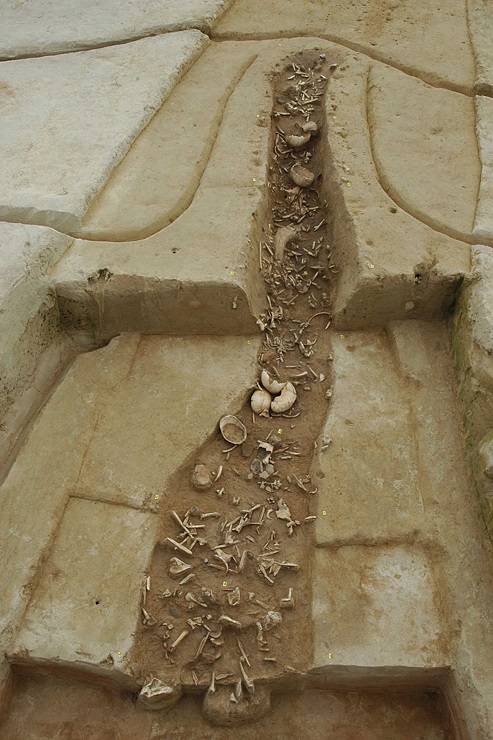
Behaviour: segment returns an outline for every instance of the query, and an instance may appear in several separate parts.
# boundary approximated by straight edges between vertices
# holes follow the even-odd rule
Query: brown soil
[[[207,687],[212,680],[237,687],[241,677],[240,663],[250,679],[272,682],[285,678],[288,683],[307,670],[311,652],[310,615],[310,552],[313,546],[309,516],[318,478],[312,470],[312,458],[326,413],[330,394],[330,343],[328,330],[332,266],[328,241],[328,223],[322,180],[321,135],[314,135],[304,147],[295,150],[286,144],[286,136],[302,133],[301,126],[309,120],[316,122],[320,134],[323,122],[322,100],[330,70],[324,55],[312,50],[292,57],[273,81],[272,151],[269,166],[268,220],[259,249],[261,270],[268,289],[268,306],[259,321],[265,340],[259,359],[259,370],[266,367],[276,379],[293,382],[297,391],[296,405],[284,414],[263,418],[252,414],[249,402],[252,389],[246,389],[246,402],[237,415],[248,429],[247,443],[230,450],[219,432],[177,473],[164,498],[161,542],[154,554],[136,649],[132,658],[136,677],[142,684],[154,676],[189,687]],[[251,472],[251,463],[263,452],[256,447],[261,440],[275,445],[271,458],[275,471],[266,480]],[[190,484],[195,463],[204,463],[216,476],[222,465],[222,475],[208,491],[199,493]],[[167,536],[189,547],[192,542],[170,511],[177,513],[205,543],[195,545],[192,557],[164,542]],[[172,556],[192,565],[193,578],[181,586],[168,572]],[[293,163],[300,163],[316,175],[312,187],[297,188],[289,175]],[[296,237],[286,244],[282,259],[275,259],[275,231],[288,225],[297,228]],[[280,499],[286,503],[295,524],[290,536],[288,522],[276,517]],[[265,629],[267,612],[281,614],[283,623],[270,630]],[[242,624],[237,630],[226,627],[217,620],[223,614]],[[281,608],[291,588],[295,600],[295,608]],[[234,522],[231,532],[234,544],[226,544],[227,522]],[[256,505],[244,528],[239,517]],[[240,603],[230,605],[234,588],[239,587]],[[219,546],[230,560],[227,566],[217,556]],[[294,564],[278,571],[272,561]],[[184,632],[184,639],[173,649],[174,640]],[[218,512],[216,517],[200,518],[208,512]],[[265,573],[258,571],[261,562],[268,564]],[[270,561],[258,557],[271,553]]]
[[[324,125],[322,101],[332,61],[316,50],[295,55],[273,81],[272,151],[269,165],[268,214],[259,248],[259,267],[267,286],[268,303],[259,323],[265,337],[258,364],[279,380],[294,383],[298,401],[286,414],[255,417],[250,410],[251,389],[245,389],[245,402],[237,415],[247,428],[247,444],[230,449],[218,431],[175,475],[163,497],[161,543],[155,550],[148,580],[143,586],[142,618],[132,659],[133,672],[141,685],[155,677],[184,686],[188,693],[169,713],[143,711],[132,697],[63,679],[18,677],[10,711],[0,733],[6,740],[58,738],[202,738],[264,738],[304,738],[444,740],[452,735],[444,723],[437,695],[404,695],[306,690],[302,693],[274,695],[270,715],[235,730],[211,727],[200,712],[201,694],[213,681],[247,693],[250,679],[282,691],[302,684],[311,656],[311,564],[313,545],[311,512],[319,474],[312,460],[317,445],[330,443],[319,436],[330,403],[330,311],[333,277],[337,272],[330,255],[330,221],[324,189],[321,135],[315,135],[300,150],[288,146],[289,136],[299,135],[306,120],[316,122],[319,133]],[[190,485],[195,464],[204,463],[218,478],[209,490],[199,493]],[[266,479],[251,471],[262,452],[258,442],[274,444],[270,459],[275,469]],[[307,167],[315,176],[312,186],[297,190],[289,174],[295,161]],[[191,565],[192,578],[183,584],[169,574],[170,559],[176,557]],[[289,226],[297,230],[280,259],[278,230]],[[265,621],[269,613],[281,614],[282,623],[267,631]],[[168,537],[193,550],[191,556],[169,545]],[[222,614],[240,623],[232,630],[219,621]],[[291,588],[294,596],[294,608],[282,608]],[[275,515],[284,509],[289,507],[291,523]],[[176,648],[171,647],[180,634],[186,635]],[[239,588],[239,604],[229,602]],[[233,542],[226,541],[229,521]],[[268,459],[258,468],[268,473]],[[217,556],[221,551],[229,561],[227,565]],[[277,570],[276,562],[292,564]],[[179,520],[193,533],[187,535]]]
[[[332,692],[317,690],[273,696],[272,711],[265,717],[244,727],[232,728],[213,727],[202,717],[200,697],[188,696],[167,713],[141,711],[129,697],[95,687],[53,678],[40,679],[20,678],[18,682],[7,720],[2,726],[0,733],[3,740],[140,740],[189,740],[194,737],[203,740],[228,740],[233,736],[242,740],[258,740],[265,738],[272,740],[329,740],[447,740],[452,736],[445,727],[437,697],[433,695],[420,695],[376,694],[361,692]]]

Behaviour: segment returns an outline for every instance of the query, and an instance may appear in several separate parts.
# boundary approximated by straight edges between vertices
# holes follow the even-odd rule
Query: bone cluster
[[[252,395],[250,402],[252,410],[255,414],[265,417],[269,417],[270,413],[277,414],[281,414],[289,410],[295,403],[297,396],[296,390],[294,386],[291,382],[280,382],[272,378],[264,368],[261,374],[261,381],[262,387],[259,386]]]

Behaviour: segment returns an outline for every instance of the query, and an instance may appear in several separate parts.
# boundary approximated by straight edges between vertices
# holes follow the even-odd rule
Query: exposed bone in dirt
[[[310,508],[318,483],[311,469],[312,454],[319,443],[326,449],[331,440],[318,440],[330,397],[330,300],[332,275],[337,271],[331,259],[329,232],[330,215],[326,209],[322,177],[322,101],[332,66],[323,52],[303,52],[288,60],[273,82],[272,147],[268,179],[268,218],[259,247],[259,269],[267,285],[267,306],[257,322],[265,337],[259,357],[259,381],[236,416],[249,435],[241,444],[228,443],[219,431],[177,475],[165,496],[168,508],[163,511],[162,545],[155,550],[151,571],[142,591],[142,618],[137,647],[133,657],[135,673],[142,685],[155,678],[213,691],[220,685],[230,686],[232,703],[255,693],[255,681],[283,681],[306,671],[310,655],[310,552],[312,545],[310,526],[315,518]],[[199,494],[197,482],[199,466],[202,480],[211,482]],[[235,422],[228,420],[230,434]]]

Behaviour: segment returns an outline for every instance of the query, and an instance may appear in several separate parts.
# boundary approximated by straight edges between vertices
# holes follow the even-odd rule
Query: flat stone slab
[[[0,126],[0,160],[3,176],[0,192],[0,220],[47,225],[68,233],[77,228],[91,201],[104,184],[114,168],[125,155],[133,141],[159,108],[181,75],[200,53],[209,40],[199,31],[187,31],[137,41],[105,49],[0,63],[0,96],[3,102]],[[31,17],[30,23],[39,37],[40,31]]]
[[[365,54],[418,77],[429,83],[470,93],[475,77],[475,63],[469,39],[466,4],[463,0],[449,0],[446,7],[431,0],[422,0],[418,3],[411,0],[391,4],[378,2],[349,4],[343,0],[322,0],[308,3],[304,0],[272,0],[259,6],[257,0],[236,0],[230,11],[223,17],[214,30],[214,37],[234,39],[256,38],[301,37],[311,36],[329,40]],[[489,38],[486,32],[485,44]]]
[[[53,547],[41,570],[40,577],[22,624],[14,650],[21,658],[22,663],[39,663],[54,668],[71,663],[71,669],[87,665],[92,671],[104,673],[123,670],[127,662],[140,614],[143,584],[154,546],[158,519],[156,515],[96,501],[71,498],[64,513]]]
[[[368,113],[373,156],[381,185],[392,198],[412,215],[439,228],[453,237],[467,239],[472,235],[481,170],[475,131],[475,114],[473,98],[449,90],[434,88],[411,76],[402,74],[382,65],[372,65],[369,76]]]
[[[448,636],[438,606],[438,592],[431,565],[423,552],[415,548],[396,545],[385,547],[362,547],[356,546],[316,550],[313,587],[314,667],[337,671],[342,666],[347,667],[347,677],[371,680],[372,671],[395,678],[412,678],[412,668],[438,668],[446,665],[448,660],[447,641]]]
[[[13,58],[24,55],[33,56],[91,48],[129,41],[145,36],[152,36],[172,31],[198,29],[208,34],[212,26],[230,5],[232,0],[153,0],[149,2],[142,0],[126,0],[122,3],[115,0],[88,0],[82,9],[77,0],[64,0],[63,4],[54,0],[39,0],[35,3],[20,4],[13,0],[5,0],[2,5],[2,27],[0,35],[0,58]]]
[[[389,342],[385,334],[350,333],[333,337],[333,393],[329,412],[323,432],[332,440],[327,450],[319,453],[318,460],[321,476],[317,500],[316,543],[324,546],[351,543],[375,543],[401,537],[411,538],[419,525],[423,509],[418,467],[413,441],[412,418],[405,388]]]

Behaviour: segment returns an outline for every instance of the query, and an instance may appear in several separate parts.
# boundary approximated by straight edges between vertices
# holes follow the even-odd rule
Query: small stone
[[[282,616],[279,612],[273,611],[268,611],[262,620],[262,625],[265,630],[268,631],[278,626],[282,623]]]
[[[212,479],[211,472],[207,466],[203,464],[197,464],[194,469],[192,477],[192,484],[195,489],[199,491],[203,491],[206,490],[212,486]]]
[[[230,606],[236,606],[240,603],[241,597],[240,590],[238,586],[234,588],[232,592],[228,593],[227,598],[227,600]]]
[[[307,122],[301,126],[302,130],[306,133],[308,132],[313,135],[317,133],[318,129],[317,123],[313,121],[309,121]]]
[[[275,470],[274,465],[270,463],[266,465],[264,470],[259,474],[259,476],[262,480],[266,480],[267,479],[272,475],[274,474]]]
[[[250,467],[253,474],[255,475],[259,475],[262,471],[262,461],[257,458],[255,458],[252,462]]]
[[[264,463],[270,459],[271,452],[268,450],[261,448],[257,450],[257,458],[263,463]]]

